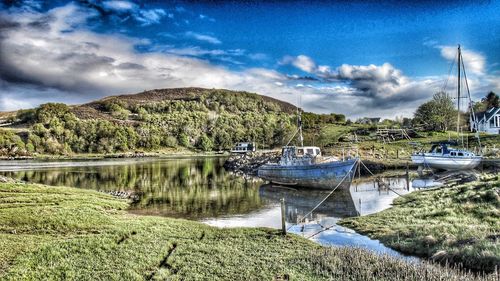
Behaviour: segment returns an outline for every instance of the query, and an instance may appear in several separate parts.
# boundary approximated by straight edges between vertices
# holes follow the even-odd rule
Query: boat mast
[[[457,103],[458,107],[457,118],[457,138],[459,138],[460,124],[460,98],[461,100],[460,93],[460,87],[461,77],[460,79],[461,73],[461,49],[459,44],[458,46],[458,69],[457,90],[458,88],[457,95]]]
[[[301,111],[299,107],[301,104],[301,97],[299,93],[299,106],[297,106],[298,121],[299,137],[301,145],[302,148],[304,146],[303,143],[302,124],[301,113]]]

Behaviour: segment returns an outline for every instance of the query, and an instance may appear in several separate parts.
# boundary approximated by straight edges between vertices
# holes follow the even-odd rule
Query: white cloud
[[[314,61],[309,57],[305,55],[300,55],[296,57],[289,56],[285,56],[280,63],[285,64],[290,64],[305,72],[309,73],[313,73],[316,69],[316,65]]]
[[[195,32],[189,31],[185,33],[185,36],[189,38],[195,39],[199,41],[207,42],[211,44],[221,44],[222,42],[217,38],[209,35],[197,33]]]
[[[135,9],[139,7],[134,3],[127,1],[105,1],[104,3],[103,1],[103,6],[108,9],[110,9],[120,11],[134,10]]]
[[[223,88],[255,92],[290,102],[296,103],[298,94],[302,96],[302,106],[309,111],[329,113],[334,112],[346,114],[350,117],[373,116],[391,117],[403,114],[410,116],[417,106],[428,98],[441,86],[442,77],[410,78],[390,64],[374,65],[342,65],[338,67],[317,64],[309,56],[288,57],[282,61],[309,73],[311,77],[290,76],[271,69],[257,68],[234,70],[213,64],[200,58],[204,56],[227,57],[250,56],[244,49],[224,50],[206,50],[196,46],[180,48],[166,46],[143,53],[137,51],[137,45],[149,45],[150,41],[116,34],[101,34],[89,31],[84,24],[96,15],[80,8],[75,4],[70,4],[43,14],[35,12],[8,14],[2,12],[7,20],[18,22],[19,26],[3,29],[0,39],[0,110],[9,110],[57,101],[69,103],[81,103],[109,95],[132,93],[155,88],[190,87]],[[498,76],[490,75],[482,79],[492,85],[500,86]],[[471,81],[472,85],[486,85],[482,82]]]
[[[479,75],[484,74],[486,62],[485,56],[477,52],[470,50],[462,48],[461,52],[466,69],[468,71]],[[457,46],[438,46],[441,52],[441,54],[446,60],[452,61],[457,60]]]
[[[154,8],[150,9],[142,8],[140,6],[133,2],[121,0],[102,1],[102,9],[113,12],[122,16],[125,20],[131,17],[141,24],[142,26],[146,26],[154,24],[159,24],[164,17],[173,18],[173,13],[167,13],[166,9],[158,8]]]

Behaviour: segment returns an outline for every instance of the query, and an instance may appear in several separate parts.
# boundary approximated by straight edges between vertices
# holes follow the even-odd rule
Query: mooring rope
[[[293,227],[301,223],[310,215],[329,198],[338,187],[345,181],[346,177],[350,174],[354,167],[357,169],[353,172],[356,173],[356,171],[360,172],[361,168],[361,164],[372,176],[376,176],[375,175],[363,162],[359,157],[356,162],[337,185],[332,190],[328,195],[327,195],[310,211],[299,220],[295,223],[288,227],[287,230],[288,231]],[[331,226],[326,228],[319,223],[317,224],[323,229],[307,237],[308,239],[313,237],[336,226],[337,225],[333,225]],[[399,196],[403,196],[388,186],[386,186],[388,190],[392,191],[393,192]],[[355,174],[352,176],[355,177]]]
[[[354,167],[357,167],[358,162],[360,161],[359,158],[358,158],[355,165],[353,165],[350,169],[348,173],[346,173],[342,179],[328,195],[323,199],[309,212],[300,219],[302,220],[298,220],[295,224],[292,224],[287,230],[287,231],[291,229],[294,226],[299,224],[306,218],[311,214],[329,198],[333,193],[344,181],[348,175],[350,175]]]

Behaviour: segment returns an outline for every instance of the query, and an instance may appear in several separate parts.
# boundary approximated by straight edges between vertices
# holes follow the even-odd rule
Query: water
[[[196,220],[218,227],[261,227],[280,228],[280,198],[286,198],[286,221],[290,231],[311,239],[325,245],[350,246],[364,247],[379,252],[400,256],[398,253],[386,247],[379,242],[336,224],[341,218],[372,214],[387,208],[398,195],[413,191],[412,183],[407,183],[405,176],[384,178],[382,185],[390,188],[379,188],[379,183],[372,179],[363,178],[355,181],[348,190],[336,190],[314,213],[305,218],[303,217],[322,200],[329,192],[299,188],[288,188],[272,185],[263,185],[262,182],[246,181],[227,173],[222,166],[225,159],[220,157],[212,158],[156,159],[118,159],[83,161],[0,161],[0,175],[6,176],[29,182],[92,189],[102,191],[128,191],[138,194],[138,200],[131,205],[130,211],[137,214],[166,216]],[[305,223],[294,225],[299,219]]]

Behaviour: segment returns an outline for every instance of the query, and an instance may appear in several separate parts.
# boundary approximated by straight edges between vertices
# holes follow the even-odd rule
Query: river
[[[301,219],[330,192],[295,188],[288,188],[265,184],[259,181],[248,181],[226,172],[222,166],[225,160],[221,157],[190,157],[192,158],[160,159],[156,158],[128,159],[45,161],[30,160],[14,161],[0,161],[0,175],[34,183],[90,189],[106,192],[113,191],[122,191],[133,192],[139,196],[131,206],[130,212],[143,215],[153,215],[197,220],[218,227],[262,227],[281,228],[280,199],[285,198],[287,227],[294,233],[301,235],[324,245],[363,247],[377,252],[402,257],[398,252],[386,247],[378,241],[336,224],[341,218],[371,214],[387,209],[395,198],[414,190],[404,176],[393,176],[381,178],[388,188],[379,189],[378,184],[373,178],[359,178],[352,183],[349,190],[336,191],[311,215],[304,219],[305,223],[295,225],[298,219]]]

